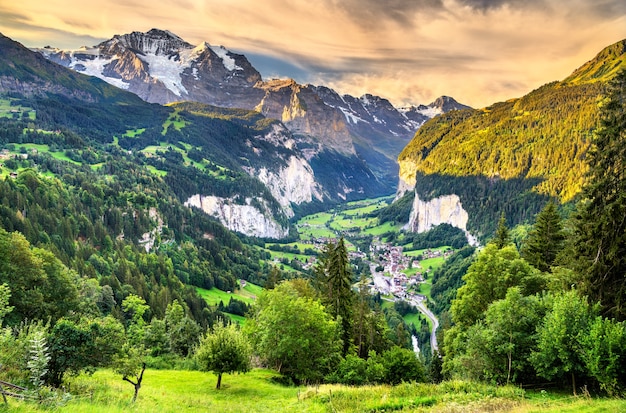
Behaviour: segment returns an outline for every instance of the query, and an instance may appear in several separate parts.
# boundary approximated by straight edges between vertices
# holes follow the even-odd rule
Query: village
[[[430,269],[424,268],[420,265],[420,259],[422,260],[439,257],[448,257],[452,252],[451,250],[444,251],[427,249],[418,257],[413,257],[403,253],[403,247],[381,242],[379,239],[375,238],[370,247],[372,281],[371,285],[373,293],[379,293],[382,295],[392,295],[397,298],[408,300],[414,299],[422,301],[426,297],[418,293],[419,289],[419,284],[423,283],[428,275]],[[414,268],[418,270],[411,275],[408,275],[403,271]]]

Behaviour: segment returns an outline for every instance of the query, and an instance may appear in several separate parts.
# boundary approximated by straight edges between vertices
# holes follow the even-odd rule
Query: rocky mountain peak
[[[119,53],[119,48],[129,49],[144,54],[150,54],[168,56],[176,53],[183,49],[189,49],[194,47],[178,36],[166,30],[153,29],[144,33],[136,31],[128,34],[116,35],[113,38],[102,43],[97,46],[102,51],[108,50],[113,54]]]
[[[443,113],[448,112],[452,110],[456,110],[467,109],[471,107],[458,103],[454,98],[447,96],[441,96],[427,106],[434,108],[439,108]]]

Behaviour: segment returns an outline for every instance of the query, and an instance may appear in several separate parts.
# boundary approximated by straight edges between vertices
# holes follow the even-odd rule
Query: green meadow
[[[63,403],[51,406],[9,398],[7,407],[0,408],[8,412],[40,412],[55,411],[73,413],[120,412],[164,413],[197,412],[274,412],[315,413],[338,412],[352,413],[371,412],[448,412],[452,413],[471,412],[553,413],[560,412],[572,412],[593,413],[626,411],[626,400],[605,398],[575,397],[569,395],[538,390],[528,391],[512,386],[499,386],[463,381],[450,381],[437,384],[405,383],[394,386],[386,385],[354,386],[332,385],[310,386],[284,386],[277,383],[278,374],[270,370],[255,369],[245,374],[224,375],[221,390],[215,390],[216,376],[209,372],[166,370],[154,370],[147,368],[136,403],[131,403],[133,387],[110,370],[99,370],[92,375],[82,375],[68,380],[72,396]]]
[[[250,283],[246,283],[246,287],[237,289],[233,292],[228,292],[222,291],[214,287],[209,290],[197,287],[196,289],[201,297],[210,305],[218,305],[221,300],[225,306],[227,305],[231,297],[235,298],[248,304],[251,304],[258,295],[263,290],[262,287]]]
[[[0,100],[0,118],[15,118],[17,117],[22,118],[26,117],[30,120],[36,120],[36,111],[30,107],[14,104],[15,99],[8,98],[4,98]]]
[[[170,115],[163,125],[162,135],[166,134],[169,127],[171,126],[179,131],[186,126],[186,122],[181,118],[179,114],[180,110],[176,109]]]

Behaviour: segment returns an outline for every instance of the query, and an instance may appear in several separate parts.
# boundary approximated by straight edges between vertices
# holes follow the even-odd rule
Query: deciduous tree
[[[219,391],[221,387],[222,377],[223,373],[232,373],[237,372],[246,373],[250,368],[250,364],[251,348],[246,336],[233,324],[225,326],[220,320],[213,326],[213,330],[205,335],[201,341],[198,349],[196,353],[196,358],[201,369],[207,371],[211,371],[218,376],[216,387]]]
[[[269,366],[298,382],[318,382],[336,366],[339,361],[342,346],[337,323],[318,300],[300,295],[289,280],[280,284],[273,290],[266,290],[258,297],[253,307],[251,318],[246,322],[245,329],[249,335],[256,354]]]
[[[469,327],[478,320],[484,318],[484,313],[493,301],[504,298],[510,287],[520,286],[524,295],[532,294],[541,289],[541,285],[537,285],[538,271],[532,267],[520,257],[515,246],[511,244],[501,248],[496,244],[490,242],[471,265],[463,279],[466,284],[459,288],[456,299],[452,301],[451,311],[454,322],[458,325]]]
[[[576,376],[585,373],[585,362],[582,356],[583,342],[583,336],[587,334],[594,310],[588,304],[586,299],[581,298],[576,290],[572,290],[555,297],[552,308],[547,314],[537,330],[538,338],[537,350],[531,356],[531,362],[536,370],[538,375],[548,380],[571,378],[572,392],[576,395]]]

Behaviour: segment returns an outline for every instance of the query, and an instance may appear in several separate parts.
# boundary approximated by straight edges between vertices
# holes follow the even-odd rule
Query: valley
[[[38,403],[11,400],[17,411],[50,408],[155,410],[177,408],[235,410],[238,401],[253,411],[273,410],[280,404],[299,411],[362,411],[466,409],[502,411],[540,407],[618,405],[626,387],[626,312],[623,307],[625,255],[624,113],[626,40],[609,46],[567,78],[547,84],[523,96],[473,110],[445,96],[428,105],[396,108],[386,99],[366,93],[357,98],[323,86],[302,85],[292,80],[264,80],[245,56],[203,43],[195,47],[169,31],[155,29],[116,36],[84,51],[32,50],[0,35],[0,379]],[[200,401],[192,383],[212,379],[217,376],[216,391]],[[123,403],[120,394],[131,394],[134,385],[133,403]],[[565,390],[582,399],[558,397]]]
[[[430,348],[437,349],[436,336],[431,332],[438,327],[438,319],[428,308],[433,271],[442,265],[446,257],[455,251],[449,246],[434,246],[424,249],[414,249],[412,243],[405,241],[401,231],[401,225],[389,222],[379,225],[376,214],[392,202],[391,196],[350,202],[336,207],[329,211],[317,213],[300,218],[294,225],[298,232],[298,241],[286,243],[266,242],[261,250],[270,257],[270,262],[282,271],[287,278],[300,277],[311,277],[310,273],[316,264],[316,257],[326,244],[337,242],[338,237],[345,237],[347,241],[348,256],[353,264],[355,278],[353,288],[357,291],[361,283],[366,285],[371,295],[381,295],[383,307],[388,307],[396,301],[404,301],[414,308],[402,317],[408,325],[419,330],[424,319],[430,327]],[[216,306],[221,302],[226,306],[231,298],[250,305],[262,289],[244,280],[239,280],[245,287],[226,292],[215,288],[210,291],[199,289],[199,293],[209,305]],[[246,322],[242,314],[231,314],[227,309],[222,311],[232,319],[240,323]]]
[[[397,301],[404,301],[414,309],[403,316],[406,323],[416,329],[420,330],[422,321],[427,321],[430,328],[430,349],[438,350],[435,332],[439,323],[437,318],[428,308],[433,271],[440,267],[448,256],[455,252],[453,248],[443,245],[433,245],[428,248],[414,248],[413,242],[407,242],[401,230],[402,225],[390,222],[380,224],[376,214],[394,200],[390,196],[376,199],[356,201],[337,206],[330,211],[317,213],[300,218],[294,225],[298,231],[299,241],[281,244],[274,242],[266,243],[264,250],[280,269],[293,277],[302,276],[302,271],[310,271],[316,264],[316,256],[328,242],[335,243],[340,236],[347,240],[348,256],[352,262],[356,278],[353,288],[358,291],[360,284],[366,285],[370,294],[378,295],[383,299],[382,306],[386,307]]]

